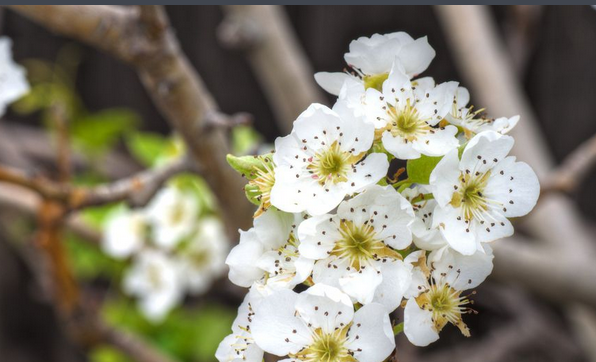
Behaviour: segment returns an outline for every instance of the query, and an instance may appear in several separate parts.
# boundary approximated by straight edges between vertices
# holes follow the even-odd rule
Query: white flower
[[[459,160],[457,150],[453,150],[441,160],[431,174],[430,183],[435,198],[438,204],[433,214],[433,226],[438,227],[451,247],[463,254],[470,255],[480,248],[479,243],[491,241],[513,235],[513,228],[508,218],[526,215],[536,204],[539,194],[539,184],[536,175],[528,165],[522,162],[516,162],[515,156],[506,157],[513,145],[513,138],[501,135],[495,132],[488,131],[479,134],[469,141]]]
[[[118,259],[123,259],[130,256],[141,248],[145,241],[147,233],[147,221],[144,214],[138,211],[123,210],[119,210],[108,216],[104,230],[104,235],[102,241],[102,249],[106,254]]]
[[[262,362],[264,351],[255,343],[251,333],[251,326],[255,315],[255,311],[263,298],[257,289],[251,288],[238,310],[238,314],[232,325],[232,333],[225,338],[220,344],[215,355],[219,362]]]
[[[374,126],[355,116],[345,108],[338,109],[340,114],[320,104],[313,104],[299,116],[290,135],[276,139],[274,161],[277,166],[275,173],[276,180],[271,192],[271,204],[281,210],[288,212],[297,213],[305,211],[312,215],[321,215],[335,208],[345,197],[359,191],[368,185],[376,183],[385,176],[389,165],[386,155],[378,153],[366,154],[371,147],[374,135]]]
[[[144,315],[151,321],[156,322],[163,320],[167,313],[181,301],[183,294],[183,286],[180,273],[180,266],[166,255],[161,252],[149,249],[144,249],[135,259],[132,268],[128,270],[123,283],[124,291],[139,298],[139,306]]]
[[[167,249],[171,249],[192,232],[196,224],[199,211],[199,204],[196,196],[192,193],[187,191],[183,191],[176,187],[172,186],[167,186],[158,192],[146,209],[148,219],[152,222],[155,243],[161,247]]]
[[[397,32],[384,35],[376,34],[369,38],[363,37],[351,42],[348,53],[344,56],[346,63],[356,72],[358,76],[345,73],[333,73],[321,72],[315,74],[315,79],[320,86],[331,94],[338,95],[343,84],[346,79],[354,79],[365,85],[366,88],[379,88],[387,77],[395,60],[403,66],[407,75],[411,78],[423,72],[429,65],[435,55],[434,49],[429,45],[426,36],[415,40],[405,32]]]
[[[224,262],[228,249],[228,240],[223,226],[220,220],[213,217],[209,217],[200,220],[198,224],[195,236],[190,239],[187,246],[181,252],[181,260],[182,274],[187,287],[192,293],[197,294],[205,292],[209,287],[214,279],[218,277],[224,272],[225,268]]]
[[[389,317],[382,306],[375,303],[364,306],[355,312],[349,297],[333,287],[319,284],[300,294],[287,290],[281,290],[264,299],[259,306],[252,325],[252,334],[255,341],[266,352],[279,356],[289,356],[283,361],[301,361],[316,362],[320,361],[337,362],[381,362],[394,350],[395,344]]]
[[[301,255],[317,260],[313,272],[314,283],[322,283],[338,287],[360,303],[365,304],[375,301],[384,304],[389,312],[397,308],[401,302],[402,296],[410,281],[410,268],[401,260],[402,256],[395,250],[402,250],[409,246],[412,240],[410,226],[415,219],[411,204],[390,186],[383,187],[374,184],[357,196],[340,204],[336,215],[324,215],[307,219],[298,227],[298,233],[301,243],[299,248]]]
[[[492,251],[489,246],[485,245],[483,250],[471,256],[462,255],[446,246],[429,254],[428,265],[433,269],[429,270],[424,264],[414,269],[414,280],[410,288],[411,294],[404,311],[404,332],[409,340],[416,346],[425,346],[439,339],[439,333],[446,324],[450,323],[458,327],[464,336],[470,336],[469,331],[462,319],[462,315],[473,311],[467,306],[471,303],[467,296],[462,296],[463,291],[476,287],[485,280],[492,270]]]
[[[504,117],[495,119],[487,118],[483,115],[484,108],[476,111],[472,107],[466,108],[466,106],[469,101],[469,93],[466,88],[459,87],[456,93],[451,112],[446,115],[445,119],[450,123],[463,129],[463,134],[468,140],[475,135],[484,131],[494,131],[501,134],[506,134],[514,128],[520,119],[519,115],[510,118]]]
[[[459,143],[456,137],[457,128],[450,125],[444,127],[437,125],[450,110],[457,87],[457,82],[443,83],[435,87],[432,79],[424,78],[413,84],[397,63],[382,87],[382,93],[375,89],[370,88],[366,91],[365,102],[367,119],[373,123],[377,131],[377,137],[381,137],[385,149],[399,159],[414,159],[419,158],[421,154],[429,156],[440,156],[458,147]]]
[[[446,242],[441,233],[438,227],[434,227],[432,222],[433,218],[432,216],[437,205],[436,200],[432,199],[427,200],[422,198],[421,195],[426,195],[430,193],[429,186],[419,185],[414,187],[405,189],[402,194],[407,200],[411,202],[416,217],[411,226],[414,244],[419,248],[425,250],[434,250],[446,245]]]
[[[283,288],[291,288],[304,281],[310,276],[313,265],[313,260],[300,255],[298,248],[299,242],[294,233],[295,228],[302,219],[301,214],[293,215],[271,208],[254,220],[255,227],[245,232],[241,231],[240,243],[232,249],[226,261],[230,268],[229,279],[238,286],[249,287],[256,282],[274,289]]]
[[[17,64],[13,61],[11,48],[12,42],[8,37],[0,37],[0,116],[2,116],[5,112],[7,105],[17,100],[29,91],[29,85],[27,81],[24,68]]]

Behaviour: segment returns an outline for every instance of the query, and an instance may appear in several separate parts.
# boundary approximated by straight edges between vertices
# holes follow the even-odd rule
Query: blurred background
[[[145,164],[130,151],[129,137],[148,134],[167,135],[172,131],[152,103],[134,71],[128,66],[108,55],[74,40],[56,35],[10,10],[0,9],[0,35],[12,37],[15,60],[24,65],[39,82],[59,79],[68,86],[67,98],[101,120],[103,126],[78,136],[83,140],[79,168],[86,171],[90,160],[97,173],[85,173],[89,178],[116,179],[140,171]],[[490,8],[490,15],[498,26],[498,33],[514,65],[515,77],[522,84],[539,122],[539,127],[556,161],[561,162],[580,144],[596,133],[596,10],[589,6],[495,6]],[[444,329],[439,342],[424,350],[411,346],[403,335],[398,337],[399,361],[594,361],[595,330],[575,321],[561,305],[529,292],[515,281],[489,280],[477,289],[475,308],[480,314],[465,316],[473,337],[467,339],[451,326]],[[0,361],[15,361],[128,361],[125,357],[106,346],[85,352],[67,338],[52,308],[40,294],[23,246],[31,239],[32,221],[0,204]],[[427,36],[437,55],[425,74],[440,82],[454,80],[468,86],[446,37],[446,30],[431,6],[285,6],[284,10],[314,71],[339,71],[345,67],[343,57],[351,40],[376,33],[405,31],[415,38]],[[249,130],[237,132],[234,146],[244,150],[272,141],[282,133],[271,106],[242,50],[232,49],[222,43],[220,26],[225,17],[222,9],[215,6],[167,6],[166,10],[184,51],[225,113],[249,112],[253,117],[256,133]],[[160,325],[151,324],[136,312],[134,303],[125,298],[109,301],[102,311],[110,322],[141,334],[182,361],[214,361],[213,355],[220,340],[228,333],[243,294],[228,284],[224,275],[206,295],[189,298]],[[28,104],[16,104],[5,116],[0,126],[0,163],[50,175],[57,173],[49,150],[53,142],[46,132],[42,106],[30,100]],[[96,251],[75,246],[69,249],[73,256],[75,272],[96,299],[88,302],[100,304],[117,287],[118,269]],[[596,222],[596,175],[593,171],[571,195],[585,222]],[[103,119],[115,119],[118,125],[107,131]],[[477,104],[472,90],[472,104]]]

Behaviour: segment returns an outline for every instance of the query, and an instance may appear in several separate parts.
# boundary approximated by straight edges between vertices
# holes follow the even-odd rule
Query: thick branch
[[[220,40],[230,47],[244,49],[262,87],[265,92],[279,122],[281,130],[285,133],[289,133],[292,129],[293,122],[301,112],[305,110],[311,103],[324,101],[324,97],[320,88],[316,86],[313,76],[313,70],[309,63],[282,7],[277,5],[227,5],[225,9],[227,16],[219,30]]]
[[[244,182],[226,163],[225,156],[229,152],[225,131],[218,128],[205,132],[204,121],[206,115],[217,110],[217,106],[200,78],[181,51],[172,29],[166,24],[162,34],[156,38],[154,33],[148,32],[146,24],[142,21],[136,8],[128,8],[117,6],[26,6],[12,6],[13,9],[56,32],[73,37],[104,50],[129,63],[136,69],[144,85],[161,112],[185,140],[193,157],[206,171],[205,178],[218,198],[231,232],[239,227],[248,227],[253,211],[251,205],[245,201],[242,189]],[[166,19],[162,6],[149,10],[145,10],[143,20],[159,18]]]

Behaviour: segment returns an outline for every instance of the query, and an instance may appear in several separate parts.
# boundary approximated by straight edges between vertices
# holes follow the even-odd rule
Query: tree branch
[[[248,59],[273,109],[282,132],[288,133],[292,130],[294,119],[312,103],[323,102],[325,98],[321,90],[314,82],[313,71],[290,24],[282,6],[274,5],[228,5],[223,7],[227,15],[218,32],[220,40],[228,47],[245,50]]]
[[[235,234],[238,227],[249,227],[253,213],[252,206],[244,200],[243,188],[244,182],[226,163],[225,157],[229,150],[225,130],[214,128],[208,133],[203,126],[206,114],[217,111],[217,106],[199,76],[182,53],[162,7],[157,7],[143,10],[143,22],[137,8],[93,5],[88,6],[38,5],[33,6],[15,5],[12,9],[60,34],[70,36],[97,47],[132,65],[135,69],[148,92],[163,115],[185,140],[194,159],[206,170],[205,177],[218,200],[231,234]],[[166,24],[162,34],[157,37],[147,32],[147,22],[157,18],[163,19]]]

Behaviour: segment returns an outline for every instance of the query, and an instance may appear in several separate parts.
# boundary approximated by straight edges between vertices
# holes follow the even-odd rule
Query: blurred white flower
[[[223,226],[220,220],[214,217],[210,217],[202,219],[198,222],[196,235],[189,240],[188,244],[180,253],[182,273],[185,283],[189,291],[194,294],[199,294],[204,292],[210,287],[213,280],[222,275],[225,270],[225,266],[224,261],[228,251],[228,240]]]
[[[434,87],[434,81],[424,78],[415,83],[411,81],[397,62],[382,87],[382,92],[372,88],[367,90],[365,98],[366,118],[376,126],[377,137],[381,138],[384,148],[398,159],[414,159],[419,158],[421,154],[429,156],[440,156],[459,146],[459,142],[455,136],[458,128],[450,125],[442,127],[439,123],[451,109],[457,86],[457,82],[446,82]]]
[[[374,134],[374,127],[345,109],[340,109],[341,115],[321,104],[313,104],[294,121],[294,128],[291,134],[276,140],[275,145],[274,161],[277,166],[275,183],[271,192],[271,204],[281,210],[293,213],[306,212],[312,215],[320,215],[328,212],[337,206],[345,197],[359,191],[368,185],[376,183],[385,176],[389,165],[386,155],[378,153],[366,154],[372,145]]]
[[[480,244],[513,235],[513,228],[508,218],[526,215],[536,204],[540,191],[537,177],[532,169],[525,163],[516,161],[515,157],[507,156],[514,143],[513,138],[489,130],[479,134],[469,141],[460,159],[458,157],[458,149],[453,150],[442,159],[431,173],[430,184],[437,203],[433,217],[433,226],[439,228],[446,240],[452,248],[465,255],[470,255],[481,249]]]
[[[303,282],[310,276],[314,261],[301,256],[298,250],[299,242],[295,235],[295,229],[302,220],[302,216],[285,213],[272,208],[254,220],[255,227],[245,232],[241,231],[240,243],[232,249],[226,261],[230,268],[229,279],[239,286],[248,287],[257,281],[261,286],[274,289],[285,288],[292,288],[298,284]]]
[[[281,290],[265,298],[258,307],[252,325],[252,335],[257,345],[267,352],[279,356],[290,356],[283,361],[342,361],[382,362],[393,351],[395,344],[389,317],[382,306],[374,303],[364,306],[355,312],[349,297],[337,289],[323,284],[318,284],[299,294],[289,290]]]
[[[104,235],[102,241],[102,249],[108,255],[118,259],[123,259],[128,257],[139,250],[144,244],[147,233],[147,221],[144,213],[134,210],[119,210],[109,215],[104,228]]]
[[[463,321],[462,315],[473,311],[469,308],[470,300],[462,292],[475,287],[482,283],[491,272],[493,267],[492,262],[493,258],[492,251],[489,246],[485,245],[483,250],[471,256],[465,256],[447,247],[434,251],[429,255],[428,264],[414,269],[414,276],[404,313],[404,332],[409,340],[416,346],[425,346],[439,339],[439,333],[446,324],[450,323],[459,328],[463,335],[470,337],[469,329]]]
[[[167,314],[172,309],[181,301],[183,296],[184,286],[182,282],[180,265],[173,259],[161,252],[149,249],[143,249],[134,260],[131,268],[127,270],[124,280],[123,287],[125,292],[130,295],[135,296],[139,299],[139,307],[143,314],[152,322],[160,322]]]
[[[313,272],[313,281],[337,287],[350,296],[356,301],[363,304],[374,302],[383,303],[389,312],[397,308],[401,302],[403,293],[410,284],[410,270],[402,261],[402,256],[397,252],[408,247],[412,240],[410,226],[415,219],[411,204],[390,186],[383,187],[376,185],[369,187],[357,196],[341,203],[335,215],[323,215],[306,220],[299,226],[298,233],[301,243],[299,249],[302,255],[317,260]],[[381,288],[381,292],[377,293],[377,287]]]
[[[346,79],[353,79],[361,83],[367,88],[375,88],[380,90],[390,71],[393,63],[397,61],[401,64],[410,79],[426,70],[435,55],[434,49],[429,45],[426,36],[415,40],[405,32],[396,32],[383,35],[375,34],[371,37],[361,37],[351,42],[349,48],[349,52],[345,54],[344,59],[356,74],[319,72],[315,74],[315,79],[320,86],[328,92],[335,95],[339,95],[342,86]]]
[[[5,113],[7,105],[17,100],[29,91],[29,85],[26,78],[26,73],[24,68],[13,61],[11,47],[13,42],[7,37],[0,37],[0,117]]]
[[[184,191],[174,186],[166,186],[157,193],[146,209],[147,216],[153,228],[154,241],[159,246],[168,250],[173,248],[193,231],[197,222],[200,209],[197,197],[192,193],[188,191]]]

